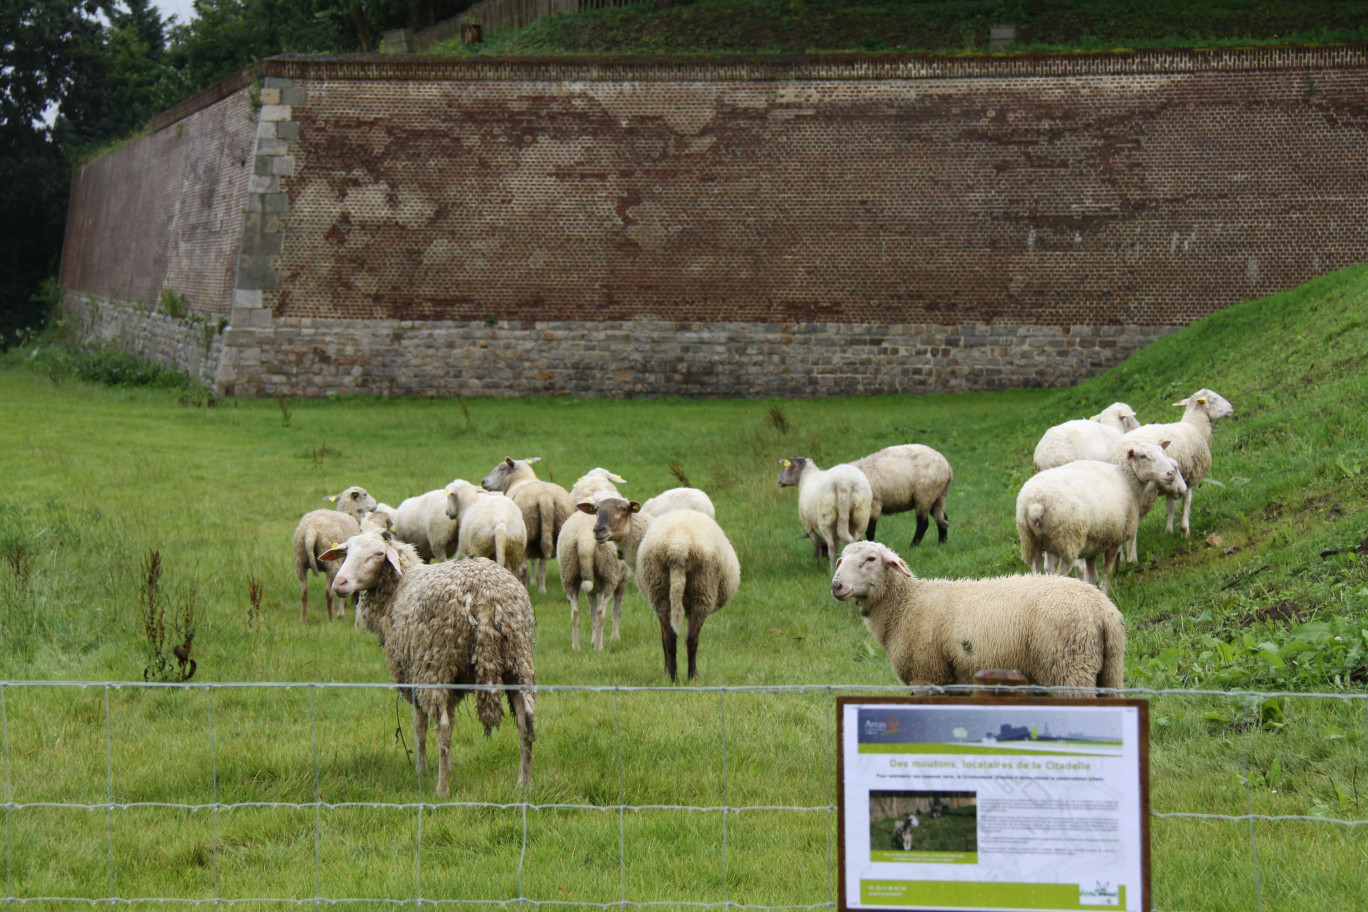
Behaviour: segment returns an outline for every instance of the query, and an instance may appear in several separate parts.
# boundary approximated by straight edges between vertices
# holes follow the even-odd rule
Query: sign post
[[[1148,704],[1141,700],[960,697],[844,698],[837,699],[841,910],[969,910],[987,912],[1014,910],[1149,910]]]

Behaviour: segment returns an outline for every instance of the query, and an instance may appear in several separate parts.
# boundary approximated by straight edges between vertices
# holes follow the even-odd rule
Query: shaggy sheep
[[[348,515],[359,522],[365,513],[375,509],[377,505],[375,500],[365,489],[358,486],[350,486],[339,494],[325,496],[325,499],[335,504],[335,509]]]
[[[392,514],[394,533],[399,539],[412,545],[423,561],[446,561],[456,554],[459,529],[459,516],[449,510],[450,493],[453,486],[465,485],[473,489],[472,484],[456,478],[449,486],[405,499]]]
[[[688,487],[677,487],[666,491],[640,505],[643,511],[655,516],[678,509],[690,509],[704,514],[712,518],[716,516],[714,507],[708,495],[700,489]]]
[[[488,491],[501,491],[511,498],[520,508],[526,532],[527,551],[530,567],[527,582],[530,589],[534,573],[539,593],[545,593],[546,562],[556,557],[556,540],[562,526],[574,509],[574,502],[567,491],[556,483],[539,481],[531,465],[541,457],[534,457],[524,460],[504,459],[481,480],[481,486]]]
[[[522,512],[512,498],[496,493],[481,493],[470,506],[461,512],[457,553],[469,557],[485,557],[508,569],[522,580],[527,546],[527,535]],[[453,503],[459,499],[454,493],[451,499]]]
[[[604,619],[609,598],[613,600],[611,640],[620,640],[620,618],[628,571],[613,543],[597,541],[594,534],[596,518],[594,504],[600,499],[617,496],[610,492],[602,491],[577,505],[578,509],[563,525],[557,545],[557,556],[561,582],[571,608],[572,649],[580,650],[579,596],[598,593],[590,607],[591,613],[592,647],[602,651]]]
[[[1042,436],[1035,449],[1033,459],[1035,471],[1039,472],[1082,459],[1105,461],[1112,459],[1113,449],[1123,434],[1140,426],[1135,413],[1126,403],[1116,402],[1091,418],[1071,420],[1050,428]]]
[[[595,467],[576,480],[569,493],[572,502],[576,504],[587,499],[600,492],[619,493],[615,485],[626,483],[626,479],[602,467]]]
[[[686,641],[689,679],[697,678],[696,656],[700,629],[707,617],[727,604],[734,595],[740,583],[740,566],[735,551],[723,531],[712,518],[693,510],[675,510],[651,519],[637,551],[636,570],[638,586],[655,612],[660,623],[666,670],[672,681],[677,679],[676,653],[678,636],[688,618]]]
[[[855,600],[870,632],[885,651],[896,675],[903,683],[922,687],[972,683],[976,671],[1008,667],[1021,671],[1031,683],[1042,686],[1078,688],[1083,696],[1093,688],[1121,688],[1126,635],[1121,614],[1099,589],[1071,578],[1032,575],[976,580],[917,579],[895,552],[877,542],[858,542],[846,546],[830,588],[837,600]]]
[[[1055,556],[1054,573],[1067,576],[1077,560],[1083,560],[1085,581],[1099,586],[1104,593],[1121,547],[1129,545],[1132,559],[1136,553],[1137,530],[1145,491],[1151,484],[1181,496],[1186,485],[1175,461],[1165,454],[1165,444],[1136,443],[1129,448],[1119,464],[1086,459],[1052,468],[1031,477],[1022,487],[1016,502],[1016,520],[1022,557],[1034,573],[1039,573],[1044,552]],[[1104,556],[1104,575],[1099,582],[1097,556]]]
[[[535,693],[529,689],[537,683],[534,666],[534,617],[525,587],[510,573],[489,560],[477,559],[425,565],[412,547],[376,531],[358,534],[325,554],[328,559],[344,559],[332,586],[339,596],[362,592],[359,611],[384,648],[392,681],[401,685],[401,692],[413,704],[418,774],[426,773],[426,731],[429,717],[437,718],[439,758],[437,796],[449,796],[451,721],[455,709],[467,692],[450,685],[482,685],[503,688],[517,721],[521,745],[520,787],[529,784],[534,724]],[[474,692],[475,705],[487,737],[503,718],[498,690],[482,689]]]
[[[292,544],[295,574],[301,585],[301,624],[306,621],[308,595],[308,575],[310,571],[325,577],[325,595],[328,618],[334,618],[333,594],[331,585],[340,564],[321,560],[319,556],[328,550],[333,543],[344,541],[359,532],[357,520],[346,513],[331,509],[319,509],[307,513],[302,517],[293,533]],[[337,617],[345,616],[345,607],[339,604]]]
[[[949,463],[942,454],[930,447],[917,444],[907,444],[887,447],[852,463],[865,474],[871,486],[872,496],[870,517],[865,537],[870,540],[874,539],[877,522],[881,515],[915,510],[917,519],[916,530],[910,546],[918,545],[929,527],[930,517],[934,517],[938,530],[938,540],[942,543],[947,539],[948,523],[944,510],[949,487],[953,480],[953,472]]]
[[[827,555],[833,573],[837,562],[837,540],[847,544],[862,537],[869,525],[873,495],[870,483],[863,472],[851,465],[841,463],[823,472],[811,459],[802,457],[781,460],[782,470],[778,477],[779,486],[799,486],[798,508],[800,521],[813,543],[815,561]]]
[[[1213,421],[1234,414],[1232,405],[1218,394],[1208,389],[1202,389],[1173,405],[1185,408],[1182,420],[1173,423],[1144,425],[1123,435],[1111,454],[1114,460],[1119,460],[1131,444],[1138,442],[1156,443],[1162,440],[1169,440],[1168,455],[1177,462],[1187,486],[1184,494],[1168,494],[1166,532],[1172,533],[1176,501],[1181,495],[1183,506],[1180,528],[1184,537],[1190,536],[1190,512],[1193,490],[1203,479],[1212,465],[1210,446]],[[1146,502],[1142,514],[1148,511],[1151,502]]]

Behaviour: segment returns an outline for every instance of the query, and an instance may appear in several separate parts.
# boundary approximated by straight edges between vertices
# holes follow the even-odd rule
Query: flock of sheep
[[[591,599],[591,646],[602,650],[608,605],[612,604],[611,638],[618,641],[622,597],[632,576],[659,620],[666,672],[676,680],[678,636],[685,634],[689,678],[697,677],[697,650],[702,623],[737,593],[740,564],[705,491],[676,487],[640,504],[618,493],[621,477],[601,467],[586,472],[570,490],[538,479],[530,459],[501,461],[476,485],[461,479],[390,508],[356,486],[329,497],[337,509],[311,511],[300,520],[293,541],[295,571],[301,586],[301,621],[307,614],[309,572],[325,576],[328,617],[341,616],[348,596],[355,604],[355,622],[380,638],[392,678],[414,707],[418,770],[425,770],[427,721],[437,718],[439,747],[438,796],[449,795],[451,717],[466,691],[450,685],[474,685],[477,713],[487,733],[502,720],[502,693],[516,718],[523,750],[519,785],[529,782],[535,701],[534,622],[529,589],[544,593],[547,562],[555,558],[571,610],[572,647],[580,649],[579,599]],[[1192,490],[1210,468],[1211,422],[1234,413],[1226,399],[1204,388],[1178,404],[1186,409],[1181,422],[1140,426],[1131,408],[1119,402],[1091,419],[1068,422],[1046,431],[1035,451],[1036,474],[1020,489],[1016,514],[1022,555],[1032,574],[981,580],[918,580],[894,550],[873,541],[878,519],[887,513],[916,512],[916,546],[934,521],[942,544],[947,538],[946,497],[954,476],[947,458],[930,447],[913,444],[888,447],[858,461],[822,470],[808,457],[783,459],[778,485],[798,487],[798,515],[818,559],[830,562],[834,598],[854,601],[901,681],[915,685],[969,684],[980,669],[1015,668],[1037,685],[1078,689],[1121,688],[1125,633],[1120,613],[1104,593],[1119,553],[1136,560],[1136,525],[1161,492],[1168,498],[1168,532],[1179,498],[1183,501],[1181,531],[1188,535]]]

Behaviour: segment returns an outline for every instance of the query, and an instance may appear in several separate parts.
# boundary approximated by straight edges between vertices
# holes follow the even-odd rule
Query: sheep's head
[[[535,479],[535,473],[530,467],[532,463],[539,461],[541,457],[533,457],[523,460],[514,460],[510,457],[506,457],[503,461],[496,465],[481,481],[480,486],[489,491],[506,491],[510,484],[520,479],[530,480]]]
[[[1127,449],[1125,459],[1126,465],[1142,483],[1154,482],[1160,490],[1169,495],[1180,496],[1186,493],[1187,487],[1177,462],[1166,454],[1170,441],[1164,440],[1158,444],[1146,443],[1137,443]]]
[[[400,555],[389,532],[369,531],[352,537],[345,543],[335,545],[319,556],[320,560],[332,561],[342,559],[342,564],[333,581],[333,591],[336,595],[345,597],[357,592],[367,591],[379,585],[384,568],[387,564],[393,567],[395,574],[402,574]]]
[[[1205,388],[1196,392],[1189,397],[1173,404],[1177,407],[1182,407],[1186,410],[1199,409],[1205,412],[1210,420],[1229,417],[1234,414],[1232,405],[1223,397],[1211,390]]]
[[[838,600],[845,601],[853,599],[860,602],[882,590],[886,583],[887,574],[894,573],[913,579],[913,574],[902,559],[891,549],[877,542],[857,541],[846,546],[837,564],[837,568],[831,584],[832,595]]]
[[[339,494],[325,496],[325,499],[335,504],[337,510],[346,513],[359,521],[363,518],[366,513],[375,509],[378,503],[365,489],[358,486],[351,486]]]
[[[462,479],[455,479],[446,487],[447,501],[445,511],[448,518],[455,521],[459,521],[464,513],[479,497],[483,493],[482,489]]]
[[[596,522],[594,526],[594,537],[597,542],[619,541],[630,532],[632,515],[640,511],[641,505],[637,502],[624,499],[609,492],[600,492],[590,499],[581,502],[575,506],[581,512],[596,516]]]
[[[1089,419],[1105,426],[1114,428],[1124,433],[1138,428],[1140,424],[1134,411],[1128,404],[1117,402],[1109,406],[1097,415],[1093,416]]]
[[[780,462],[782,469],[778,477],[778,485],[782,487],[797,485],[805,468],[809,464],[810,460],[804,457],[793,457],[784,459]]]
[[[362,531],[394,532],[394,528],[392,515],[389,510],[378,508],[366,513],[360,521],[360,527]]]

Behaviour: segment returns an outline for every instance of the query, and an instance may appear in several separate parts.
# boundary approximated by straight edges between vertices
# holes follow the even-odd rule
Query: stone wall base
[[[193,380],[207,387],[212,385],[216,369],[223,353],[223,324],[219,316],[190,313],[183,317],[174,317],[139,302],[131,303],[85,294],[68,293],[63,305],[63,317],[75,330],[76,338],[84,345],[114,344],[122,350],[185,373]]]
[[[899,325],[534,321],[516,323],[366,320],[278,319],[270,329],[229,330],[215,377],[216,390],[225,395],[317,397],[340,394],[391,396],[511,396],[797,398],[1070,386],[1110,368],[1150,342],[1180,327],[1109,326]]]

